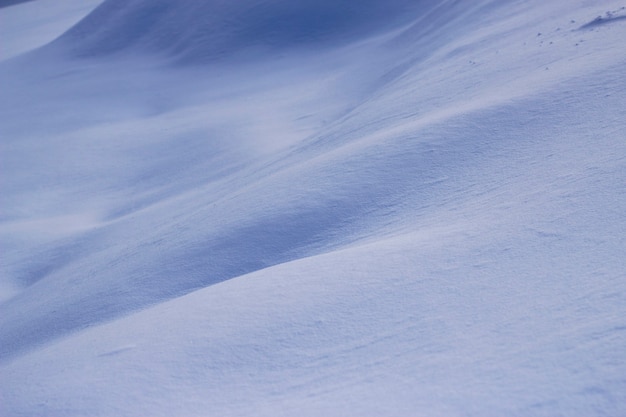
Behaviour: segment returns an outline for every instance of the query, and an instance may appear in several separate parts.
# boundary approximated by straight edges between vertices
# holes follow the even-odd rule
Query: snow
[[[1,8],[2,39],[12,39],[0,65],[0,152],[2,209],[0,220],[0,416],[236,415],[483,416],[619,416],[626,413],[626,260],[626,119],[624,115],[626,10],[620,1],[362,1],[202,1],[106,0],[77,25],[73,24],[100,2],[69,2],[54,10],[48,0],[39,0]]]
[[[60,35],[71,26],[78,22],[97,6],[103,0],[65,0],[61,2],[53,0],[26,0],[5,0],[0,3],[1,10],[0,19],[0,60],[5,60],[44,45]]]

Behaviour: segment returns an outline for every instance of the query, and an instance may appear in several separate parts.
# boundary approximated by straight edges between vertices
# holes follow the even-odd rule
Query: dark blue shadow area
[[[0,8],[2,8],[28,2],[32,1],[34,0],[0,0]]]
[[[186,0],[174,2],[167,0],[142,0],[131,2],[124,0],[108,0],[57,41],[77,56],[101,56],[129,50],[159,54],[187,63],[209,62],[250,49],[269,48],[309,47],[321,44],[342,44],[369,33],[403,22],[408,22],[430,5],[435,4],[435,0],[391,0],[387,1],[371,0],[356,2],[348,0],[324,1],[302,0],[297,1],[281,0],[266,1],[250,0],[233,2]]]

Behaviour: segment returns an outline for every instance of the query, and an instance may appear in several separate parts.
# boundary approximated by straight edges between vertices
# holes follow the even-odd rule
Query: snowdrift
[[[360,37],[410,21],[416,14],[423,13],[438,2],[431,0],[412,1],[406,0],[394,0],[390,1],[368,0],[357,2],[346,0],[335,1],[303,0],[297,2],[286,0],[248,0],[235,2],[218,0],[203,1],[187,0],[173,2],[168,0],[144,1],[107,0],[87,18],[62,37],[59,42],[70,47],[73,53],[82,56],[98,56],[122,52],[140,53],[144,52],[157,53],[188,62],[210,61],[228,55],[245,53],[250,51],[310,47],[354,41]]]
[[[624,101],[624,12],[619,2],[476,1],[221,1],[107,0],[77,25],[45,47],[0,64],[1,215],[0,336],[0,415],[458,415],[623,415],[626,284],[623,279],[626,198],[620,191],[626,183]]]
[[[136,55],[169,50],[155,48],[165,31],[183,28],[193,33],[204,28],[209,5],[240,19],[236,11],[255,9],[212,2],[169,3],[136,2],[123,6],[109,0],[58,41],[68,46],[81,45],[80,27],[97,37],[87,48],[96,54],[89,60],[67,61],[51,55],[46,47],[28,58],[33,78],[43,77],[38,72],[46,61],[44,77],[57,80],[42,90],[30,90],[18,81],[7,87],[22,105],[7,106],[5,128],[20,162],[34,168],[24,175],[16,164],[8,185],[10,206],[6,216],[14,221],[18,232],[28,233],[40,227],[57,231],[51,236],[36,237],[35,257],[24,263],[22,243],[11,234],[18,261],[8,266],[15,286],[29,288],[6,302],[0,356],[9,357],[71,332],[257,270],[342,247],[387,227],[398,228],[406,209],[391,208],[415,192],[429,200],[432,188],[459,162],[450,153],[424,158],[422,154],[430,146],[425,138],[416,142],[401,134],[383,147],[375,137],[391,120],[372,125],[367,102],[394,101],[391,84],[430,55],[432,45],[446,42],[477,24],[473,18],[482,9],[476,6],[423,8],[411,24],[391,24],[390,34],[367,41],[369,32],[352,48],[336,40],[324,50],[268,62],[271,52],[237,68],[231,61],[166,73],[137,63]],[[304,30],[313,35],[370,26],[381,3],[369,1],[361,8],[341,2],[316,5],[338,19],[340,23]],[[277,21],[294,3],[276,1],[255,3],[259,8],[246,23],[255,25],[265,17]],[[204,55],[203,38],[190,35],[182,43],[194,59]],[[132,62],[120,56],[110,64],[102,61],[113,44],[133,51]],[[45,199],[41,204],[29,190],[34,184],[64,198]],[[141,19],[130,11],[149,15],[158,25],[137,29]],[[153,7],[160,4],[173,15],[154,20]],[[36,120],[25,125],[23,110],[37,111]],[[289,30],[280,36],[287,44],[298,37]],[[21,221],[25,210],[37,210],[29,215],[43,220]],[[99,37],[98,33],[115,34],[120,44]],[[260,39],[271,39],[275,32],[258,30]],[[72,109],[70,115],[49,106]],[[32,91],[43,108],[35,108]],[[26,64],[14,63],[23,75]],[[67,205],[80,195],[70,213]],[[359,142],[351,150],[343,148],[353,141]],[[338,17],[349,12],[360,18]],[[109,23],[109,13],[121,15]],[[383,143],[394,138],[382,133]],[[30,310],[29,317],[22,317],[23,308]],[[384,111],[393,112],[399,101]],[[394,19],[377,19],[389,25]],[[354,67],[369,68],[365,74]],[[22,134],[29,140],[16,142]]]

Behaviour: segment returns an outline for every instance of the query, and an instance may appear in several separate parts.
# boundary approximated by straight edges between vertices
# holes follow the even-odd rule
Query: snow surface
[[[483,0],[479,1],[181,0],[106,0],[75,26],[71,25],[100,2],[68,1],[55,9],[52,1],[40,0],[0,8],[3,46],[0,65],[0,248],[0,416],[323,416],[626,416],[626,146],[626,4],[621,1]]]
[[[0,56],[0,60],[5,60],[43,45],[53,40],[92,11],[103,0],[35,0],[0,0]]]

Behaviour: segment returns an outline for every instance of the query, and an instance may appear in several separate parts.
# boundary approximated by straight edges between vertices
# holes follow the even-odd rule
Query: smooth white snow
[[[408,416],[619,416],[626,413],[626,238],[626,152],[625,5],[617,1],[366,1],[195,1],[109,0],[58,39],[40,49],[0,63],[0,151],[2,210],[0,217],[0,415],[107,416],[129,415]],[[40,0],[0,9],[0,20],[10,15],[25,23],[7,31],[17,40],[23,27],[36,30],[28,10],[49,10],[49,2]],[[70,7],[42,26],[70,21]]]
[[[0,9],[0,62],[36,48],[42,46],[56,38],[83,18],[104,0],[36,0],[16,4]]]

